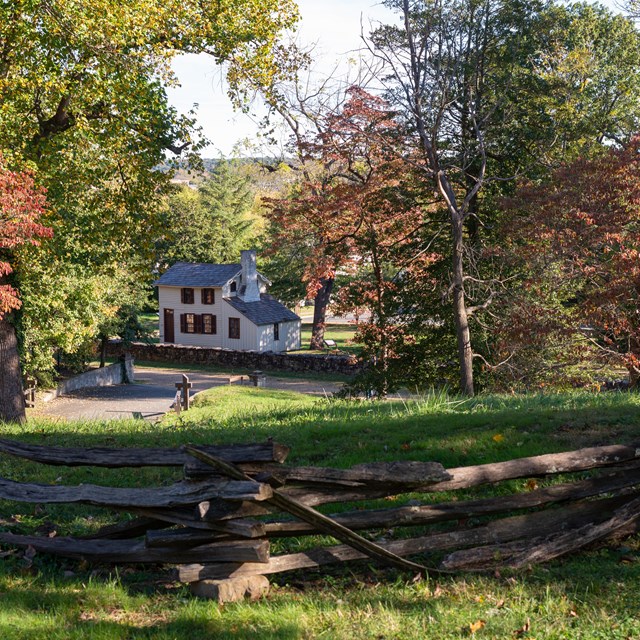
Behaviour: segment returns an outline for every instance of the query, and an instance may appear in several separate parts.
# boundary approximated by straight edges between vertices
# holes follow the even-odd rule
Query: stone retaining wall
[[[351,356],[320,354],[295,354],[267,352],[240,351],[203,347],[161,344],[150,344],[137,342],[131,344],[128,349],[135,360],[187,364],[197,364],[254,370],[259,369],[269,370],[306,371],[354,375],[359,372],[361,366],[355,357]],[[114,341],[108,345],[108,356],[120,356],[123,352],[123,345]]]
[[[43,400],[48,401],[76,390],[89,387],[103,386],[107,386],[126,383],[132,383],[134,379],[134,374],[133,359],[129,353],[122,357],[120,362],[101,368],[91,370],[73,377],[59,384],[56,389],[45,394]]]

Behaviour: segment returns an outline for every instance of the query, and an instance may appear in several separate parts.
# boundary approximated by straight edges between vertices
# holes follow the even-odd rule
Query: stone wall
[[[133,358],[128,354],[123,356],[119,362],[109,366],[88,371],[73,377],[59,384],[55,390],[46,394],[43,399],[46,401],[76,390],[89,387],[102,386],[107,386],[126,383],[132,383],[134,380],[134,375]]]
[[[128,351],[138,361],[147,361],[183,364],[196,364],[254,370],[285,370],[290,371],[332,373],[354,375],[360,371],[360,365],[354,356],[319,354],[296,354],[268,352],[239,351],[206,347],[139,343],[130,344]],[[123,353],[123,346],[115,341],[108,345],[108,356],[118,356]]]

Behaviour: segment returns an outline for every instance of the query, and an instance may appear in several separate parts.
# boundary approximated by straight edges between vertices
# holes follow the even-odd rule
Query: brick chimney
[[[242,272],[241,297],[246,302],[254,302],[260,300],[260,293],[257,276],[256,259],[256,250],[241,250],[241,266]]]

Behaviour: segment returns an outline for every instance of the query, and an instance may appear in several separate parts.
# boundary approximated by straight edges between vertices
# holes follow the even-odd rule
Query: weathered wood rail
[[[170,486],[143,488],[119,488],[94,485],[66,486],[22,483],[0,478],[0,499],[31,503],[76,503],[96,505],[136,516],[116,523],[82,538],[34,536],[0,532],[0,543],[73,558],[116,563],[161,563],[175,566],[175,577],[184,582],[238,579],[355,560],[370,559],[413,571],[484,571],[502,567],[520,567],[549,560],[606,539],[640,530],[640,446],[614,445],[446,470],[437,462],[400,462],[363,464],[347,469],[283,466],[289,448],[272,442],[262,444],[143,449],[77,448],[43,447],[0,439],[0,452],[49,465],[117,467],[182,466],[186,478]],[[268,539],[306,536],[321,533],[330,535],[342,544],[271,556]],[[491,483],[545,477],[544,487],[530,481],[519,483],[523,488],[491,498],[446,500],[442,493],[465,490]],[[411,498],[408,504],[383,508],[356,508],[329,515],[316,506],[405,495]]]

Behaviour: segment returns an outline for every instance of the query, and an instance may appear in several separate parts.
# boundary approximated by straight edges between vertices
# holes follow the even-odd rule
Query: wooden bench
[[[227,378],[227,383],[230,385],[236,383],[238,383],[243,384],[244,382],[245,376],[241,375],[232,375]]]

